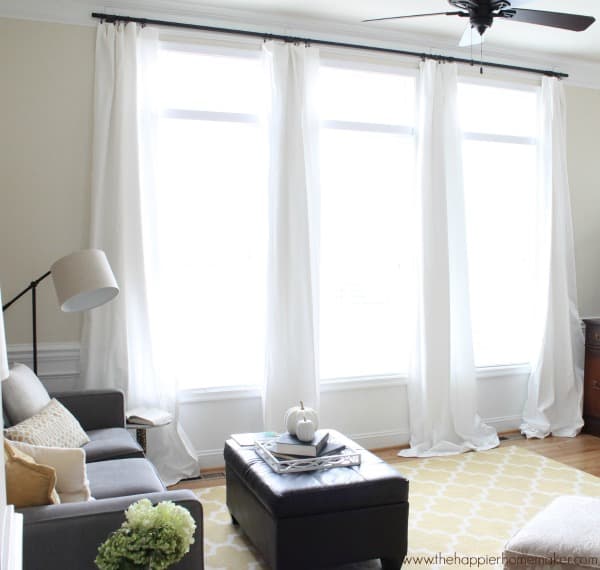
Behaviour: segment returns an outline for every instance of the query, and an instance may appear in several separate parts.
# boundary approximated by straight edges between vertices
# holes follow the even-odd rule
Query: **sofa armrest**
[[[94,561],[100,544],[104,542],[111,532],[119,528],[125,519],[124,512],[131,504],[143,498],[147,498],[154,504],[163,501],[169,500],[188,509],[196,522],[195,541],[190,550],[179,563],[173,566],[173,570],[201,570],[203,566],[203,539],[202,506],[196,496],[189,490],[177,490],[128,496],[77,503],[68,503],[18,509],[24,516],[24,570],[62,570],[66,568],[76,568],[80,570],[97,570]]]
[[[125,401],[123,392],[119,390],[105,389],[107,390],[96,390],[74,391],[52,393],[51,396],[60,401],[80,422],[84,430],[90,430],[125,426]]]

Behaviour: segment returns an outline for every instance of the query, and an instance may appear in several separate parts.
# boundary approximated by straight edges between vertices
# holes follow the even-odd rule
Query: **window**
[[[407,370],[408,329],[406,301],[412,278],[408,271],[411,246],[408,202],[414,187],[415,161],[414,137],[415,77],[397,69],[349,68],[332,63],[321,67],[321,217],[320,369],[322,379],[395,375]]]
[[[409,197],[414,186],[415,170],[414,140],[415,78],[403,72],[348,68],[331,64],[322,67],[321,196],[321,378],[328,379],[406,374],[408,355],[412,332],[407,302],[413,279],[410,256],[413,249]],[[512,88],[463,81],[459,88],[460,119],[464,135],[463,152],[472,320],[475,360],[478,367],[528,363],[531,351],[533,271],[535,256],[534,228],[537,175],[537,93],[535,88]]]
[[[459,101],[463,138],[463,154],[471,303],[475,360],[478,367],[527,363],[531,355],[533,275],[535,256],[535,206],[537,179],[537,94],[535,89],[522,89],[464,82],[459,85]]]
[[[239,50],[163,42],[160,54],[161,112],[156,160],[157,165],[156,246],[162,280],[157,289],[170,300],[160,304],[160,326],[170,354],[194,355],[195,369],[186,358],[176,359],[169,368],[180,389],[260,385],[264,376],[268,211],[268,143],[261,115],[268,102],[268,83],[260,57],[260,46]],[[415,150],[416,72],[396,66],[331,59],[321,59],[319,109],[321,117],[320,362],[321,380],[386,377],[406,374],[413,333],[409,300],[417,276],[412,274],[415,235],[412,218],[416,171]],[[476,366],[527,363],[530,351],[534,243],[533,226],[537,178],[537,91],[463,81],[458,88],[462,129],[471,303]]]
[[[169,368],[181,389],[256,384],[261,383],[264,373],[264,314],[267,214],[266,153],[260,113],[265,99],[263,73],[258,51],[213,53],[196,48],[165,43],[160,55],[162,86],[162,115],[159,128],[157,214],[159,256],[163,280],[162,291],[170,297],[161,324],[170,332],[166,341],[172,343],[171,354],[195,355],[193,359],[175,360]]]

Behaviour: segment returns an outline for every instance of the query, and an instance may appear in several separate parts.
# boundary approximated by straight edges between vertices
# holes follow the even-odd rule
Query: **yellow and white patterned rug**
[[[556,497],[567,494],[584,495],[600,497],[600,479],[514,445],[484,452],[408,461],[394,465],[410,482],[410,508],[408,554],[403,568],[444,568],[467,567],[484,568],[501,567],[500,557],[505,542],[532,517]],[[204,510],[204,537],[206,570],[262,570],[268,568],[240,530],[232,525],[225,502],[225,486],[195,490],[202,502]],[[345,570],[380,568],[377,560],[360,564],[344,566]]]

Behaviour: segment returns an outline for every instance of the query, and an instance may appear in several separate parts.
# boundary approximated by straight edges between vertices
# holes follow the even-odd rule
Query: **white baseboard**
[[[224,467],[224,463],[223,449],[219,448],[221,449],[203,450],[197,453],[197,457],[200,468],[201,469],[217,468]]]
[[[366,449],[376,449],[404,445],[408,443],[409,439],[409,434],[405,432],[391,430],[387,431],[358,434],[349,434],[348,437]],[[217,468],[224,467],[223,449],[217,449],[197,451],[197,458],[201,469]]]
[[[408,444],[410,436],[408,432],[396,430],[389,430],[384,431],[365,433],[352,434],[348,437],[366,449],[376,449],[399,446]]]
[[[483,421],[487,424],[495,428],[500,433],[514,430],[518,429],[522,422],[522,418],[521,415],[513,415],[511,416],[505,416],[489,418],[484,418]]]

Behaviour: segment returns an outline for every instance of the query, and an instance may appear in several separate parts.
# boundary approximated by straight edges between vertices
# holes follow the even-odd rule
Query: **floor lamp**
[[[37,287],[43,280],[52,275],[53,280],[60,308],[65,312],[78,312],[88,310],[106,303],[115,297],[120,292],[104,251],[95,249],[76,251],[64,257],[55,262],[47,272],[32,282],[12,299],[2,306],[3,312],[30,290],[32,294],[32,331],[33,353],[33,368],[36,375],[38,362],[37,347],[37,308],[36,291]]]
[[[9,374],[9,369],[6,348],[5,334],[4,327],[3,315],[0,315],[0,382],[8,378]],[[1,291],[0,293],[0,304],[1,302]]]
[[[5,337],[4,323],[2,314],[0,314],[0,382],[7,379],[9,376],[9,369]],[[1,470],[0,475],[0,516],[5,517],[7,513],[2,513],[3,506],[6,506],[6,496],[5,479],[4,475],[5,471],[4,462],[4,455],[0,459],[0,466]],[[4,538],[6,534],[3,536],[0,532],[0,540],[4,546]],[[0,304],[1,302],[1,290],[0,292]],[[0,397],[1,395],[1,387],[0,389]],[[6,517],[3,521],[6,522]]]

